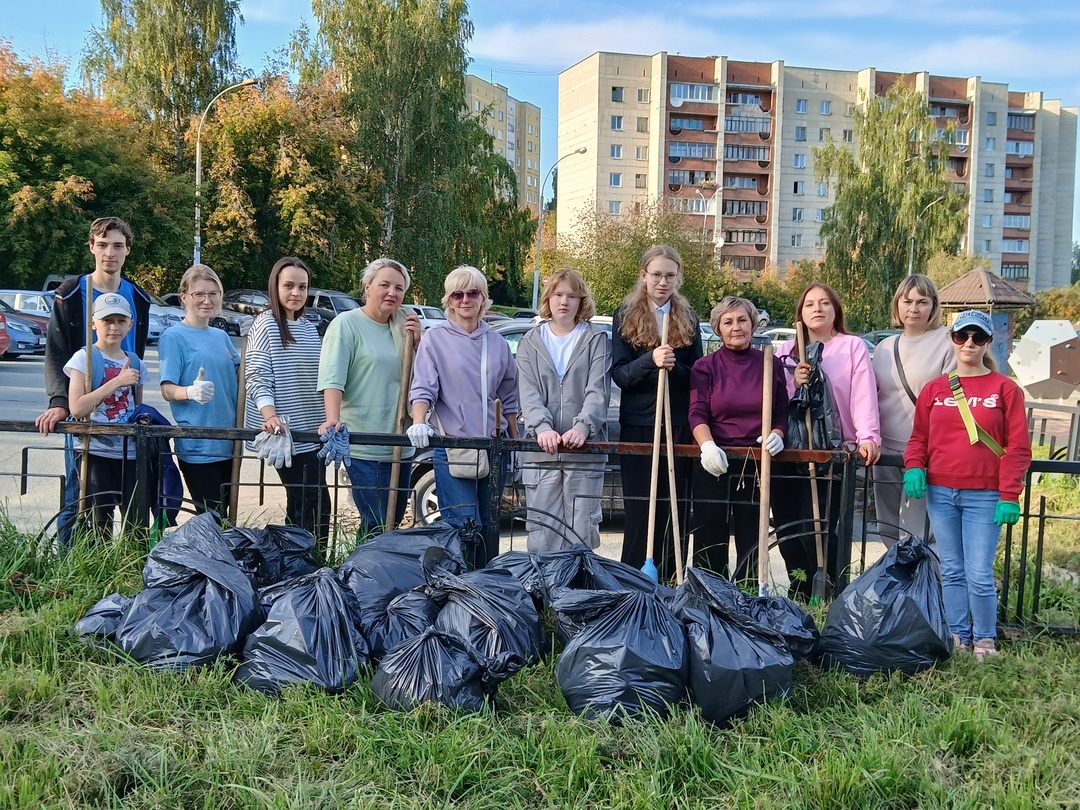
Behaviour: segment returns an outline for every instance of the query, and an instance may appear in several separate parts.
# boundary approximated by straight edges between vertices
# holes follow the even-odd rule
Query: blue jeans
[[[437,494],[441,519],[458,528],[462,528],[468,518],[474,520],[477,526],[488,528],[486,521],[490,497],[491,475],[481,479],[461,479],[450,475],[445,448],[433,448],[433,460]],[[498,556],[498,547],[478,549],[473,568],[482,568],[491,557]],[[500,493],[503,489],[505,474],[505,463],[495,483]]]
[[[353,458],[346,469],[351,484],[353,499],[360,514],[362,532],[368,533],[385,528],[392,465],[392,461],[381,461],[365,460]],[[411,459],[403,459],[400,463],[400,472],[398,482],[399,491],[396,509],[395,524],[399,524],[403,518],[409,500],[411,468],[412,464]]]
[[[64,438],[65,478],[65,483],[62,507],[56,517],[57,536],[59,549],[63,551],[69,550],[73,543],[73,538],[78,510],[78,505],[80,490],[80,467],[81,453],[76,453],[76,437],[72,434],[65,434]]]
[[[926,492],[927,510],[937,542],[941,565],[945,609],[951,630],[965,644],[984,638],[994,639],[996,635],[997,598],[994,584],[993,566],[1001,529],[994,522],[995,508],[1000,494],[995,490],[965,490],[929,485]]]

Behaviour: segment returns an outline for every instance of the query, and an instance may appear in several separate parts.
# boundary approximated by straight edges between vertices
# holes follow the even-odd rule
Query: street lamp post
[[[544,201],[543,192],[547,182],[550,178],[558,164],[564,159],[573,155],[583,154],[587,152],[587,147],[582,146],[574,151],[558,158],[549,170],[540,187],[536,249],[532,299],[532,311],[538,311],[542,230],[542,226],[544,210]]]
[[[942,195],[929,203],[925,206],[916,218],[910,241],[908,270],[907,275],[909,276],[913,275],[913,269],[915,246],[915,241],[917,229],[922,217],[930,207],[945,200],[946,196]]]
[[[193,264],[201,264],[201,227],[200,223],[201,215],[200,203],[201,199],[201,133],[206,117],[212,106],[220,97],[233,90],[243,87],[252,86],[258,81],[252,77],[236,83],[225,88],[212,98],[202,113],[197,130],[196,145],[195,190],[195,220]]]

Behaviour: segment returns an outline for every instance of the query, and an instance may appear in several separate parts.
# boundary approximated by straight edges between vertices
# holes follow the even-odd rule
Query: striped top
[[[295,343],[283,348],[276,321],[268,310],[256,317],[247,337],[245,427],[260,431],[264,420],[259,409],[272,404],[278,413],[288,418],[291,431],[315,431],[326,420],[323,398],[317,387],[321,344],[321,339],[314,324],[304,318],[287,322]],[[319,443],[297,443],[293,446],[296,455],[319,449]]]

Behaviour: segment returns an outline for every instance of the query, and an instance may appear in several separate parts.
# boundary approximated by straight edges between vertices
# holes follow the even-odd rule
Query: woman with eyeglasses
[[[929,277],[915,273],[901,281],[892,300],[890,315],[893,328],[903,328],[902,334],[882,340],[874,352],[872,364],[875,373],[883,453],[902,455],[910,438],[917,396],[928,382],[955,368],[956,364],[948,329],[943,328],[937,288]],[[905,498],[902,485],[902,470],[898,467],[876,466],[874,470],[874,496],[876,516],[881,539],[889,548],[898,541],[901,531],[922,537],[926,531],[925,501]]]
[[[315,432],[324,420],[323,402],[317,390],[318,367],[322,342],[315,324],[304,317],[310,282],[310,269],[297,257],[283,257],[274,264],[268,279],[269,308],[255,318],[248,334],[244,373],[246,382],[245,427],[270,433]],[[331,505],[324,464],[318,457],[319,444],[310,442],[295,442],[291,458],[275,470],[285,489],[287,522],[311,532],[325,550],[328,538]]]
[[[699,322],[685,297],[678,292],[683,281],[682,258],[674,248],[656,244],[643,252],[637,283],[614,314],[612,328],[612,378],[621,390],[620,417],[620,441],[650,443],[653,438],[659,370],[666,368],[671,401],[672,431],[675,444],[690,444],[693,440],[689,419],[690,381],[692,365],[703,356]],[[623,454],[619,456],[623,487],[625,514],[621,561],[637,569],[644,565],[647,548],[651,463],[650,457]],[[667,475],[659,475],[653,555],[662,581],[675,577],[675,563]],[[687,527],[689,517],[689,497],[693,466],[690,458],[676,458],[676,496],[680,504],[680,526]],[[660,341],[663,315],[669,315],[669,334],[667,343]]]
[[[333,318],[325,334],[319,366],[317,389],[322,392],[326,420],[318,429],[319,433],[345,425],[352,433],[396,433],[397,406],[402,386],[410,383],[401,379],[407,332],[412,332],[414,348],[420,345],[420,324],[417,316],[402,309],[405,294],[411,283],[410,273],[400,262],[384,257],[370,262],[363,271],[364,305]],[[347,468],[354,502],[359,512],[361,534],[379,532],[386,524],[393,456],[393,446],[350,444],[350,459]],[[403,450],[398,481],[400,487],[407,488],[411,471],[412,447]],[[396,524],[403,518],[408,498],[399,494],[394,518]]]
[[[413,424],[407,431],[414,448],[426,448],[435,432],[448,437],[489,437],[497,430],[507,432],[511,438],[518,438],[517,414],[516,365],[507,342],[482,319],[489,303],[487,279],[476,267],[460,266],[449,273],[444,282],[443,306],[448,319],[447,324],[429,331],[417,354],[410,396]],[[481,475],[479,464],[449,464],[446,448],[434,448],[433,461],[441,518],[460,527],[469,519],[482,526],[487,516],[491,486],[502,491],[505,469],[496,469]],[[494,538],[491,544],[477,548],[472,563],[478,569],[499,553],[496,531],[485,531],[485,536]],[[495,400],[502,402],[502,424],[495,425]]]
[[[211,320],[220,313],[223,287],[217,274],[207,265],[198,264],[189,268],[182,277],[179,292],[185,315],[183,321],[163,332],[159,341],[161,392],[164,399],[170,402],[173,418],[179,426],[235,428],[240,356],[226,333],[209,325]],[[197,512],[212,511],[224,517],[232,475],[233,442],[229,440],[193,438],[177,438],[174,443],[180,469]]]
[[[904,489],[909,498],[925,498],[939,553],[946,613],[957,649],[972,650],[979,661],[997,654],[995,641],[997,606],[993,566],[1002,526],[1016,524],[1020,516],[1019,500],[1032,454],[1023,392],[1016,383],[997,371],[989,350],[994,331],[990,316],[975,309],[959,313],[950,332],[957,369],[928,383],[918,396],[912,433],[904,455]]]

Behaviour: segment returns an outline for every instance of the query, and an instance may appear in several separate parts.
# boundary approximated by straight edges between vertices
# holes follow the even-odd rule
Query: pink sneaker
[[[970,644],[964,644],[961,640],[958,634],[953,633],[954,650],[954,654],[969,654],[972,652],[972,648]]]
[[[988,638],[984,638],[975,642],[973,650],[977,661],[981,662],[985,661],[988,657],[997,656],[999,652],[996,647],[994,639]]]

